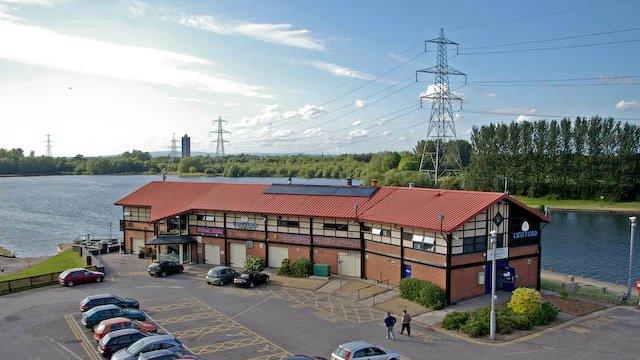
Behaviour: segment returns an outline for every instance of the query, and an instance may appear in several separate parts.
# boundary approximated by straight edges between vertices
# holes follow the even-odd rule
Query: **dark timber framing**
[[[445,282],[445,301],[448,306],[451,302],[451,281],[452,263],[451,265],[452,259],[452,234],[448,233],[446,237],[447,248],[446,259],[446,275]]]
[[[404,270],[405,265],[404,254],[404,237],[403,239],[404,231],[404,227],[401,227],[400,230],[400,279],[402,279],[405,277]]]
[[[311,216],[309,219],[310,226],[309,231],[310,229],[309,237],[310,235],[310,259],[311,263],[314,263],[314,253],[313,226],[313,219]]]

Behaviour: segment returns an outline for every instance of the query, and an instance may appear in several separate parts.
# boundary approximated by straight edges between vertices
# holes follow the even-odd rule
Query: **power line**
[[[539,114],[533,114],[521,113],[507,112],[486,110],[482,110],[464,109],[459,112],[467,113],[487,115],[519,116],[531,117],[544,118],[570,118],[583,117],[576,115],[561,115]],[[634,121],[640,121],[640,117],[624,117],[610,116],[611,118],[619,120]],[[603,116],[603,118],[607,118],[607,116]]]
[[[467,83],[471,85],[476,84],[488,84],[511,83],[522,83],[545,82],[554,82],[577,81],[581,81],[598,80],[602,81],[637,78],[640,78],[640,75],[616,75],[612,76],[599,76],[568,78],[561,78],[539,79],[525,79],[519,80],[515,79],[497,80],[486,80],[470,81]]]
[[[612,45],[631,43],[640,41],[640,39],[627,39],[629,40],[610,41],[604,42],[583,44],[567,45],[547,47],[543,47],[526,49],[502,50],[479,52],[463,52],[459,53],[459,56],[468,55],[491,54],[521,53],[526,52],[544,51],[587,47],[597,46]]]

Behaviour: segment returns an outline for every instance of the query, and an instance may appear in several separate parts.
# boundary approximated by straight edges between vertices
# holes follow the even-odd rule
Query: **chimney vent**
[[[408,184],[409,189],[410,188],[414,188],[415,187],[415,183],[411,182],[409,183]]]
[[[374,179],[371,180],[371,186],[374,187],[378,187],[378,180],[374,178]]]

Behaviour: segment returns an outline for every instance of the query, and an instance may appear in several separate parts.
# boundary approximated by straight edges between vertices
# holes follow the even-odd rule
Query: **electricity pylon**
[[[222,123],[228,122],[220,117],[216,120],[213,120],[214,127],[215,129],[217,122],[217,130],[209,132],[211,134],[217,134],[216,140],[212,140],[212,147],[214,142],[216,144],[216,157],[225,156],[225,143],[229,144],[229,141],[224,139],[224,134],[230,134],[230,131],[223,130]]]

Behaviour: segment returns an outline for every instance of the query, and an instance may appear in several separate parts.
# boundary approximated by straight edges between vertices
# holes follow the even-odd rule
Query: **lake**
[[[157,175],[132,175],[118,176],[107,175],[103,176],[53,176],[31,177],[0,177],[0,245],[15,251],[20,258],[55,254],[59,243],[70,242],[80,234],[108,235],[111,221],[113,234],[120,236],[119,226],[122,210],[112,204],[118,199],[150,181],[162,179]],[[543,243],[542,268],[614,282],[626,283],[629,243],[629,224],[628,215],[603,213],[563,212],[552,212],[553,221],[542,230]],[[260,183],[287,182],[285,178],[183,178],[168,176],[168,180],[187,181],[206,181]],[[295,179],[294,183],[345,184],[343,179]],[[640,278],[640,241],[636,241],[634,275]]]

